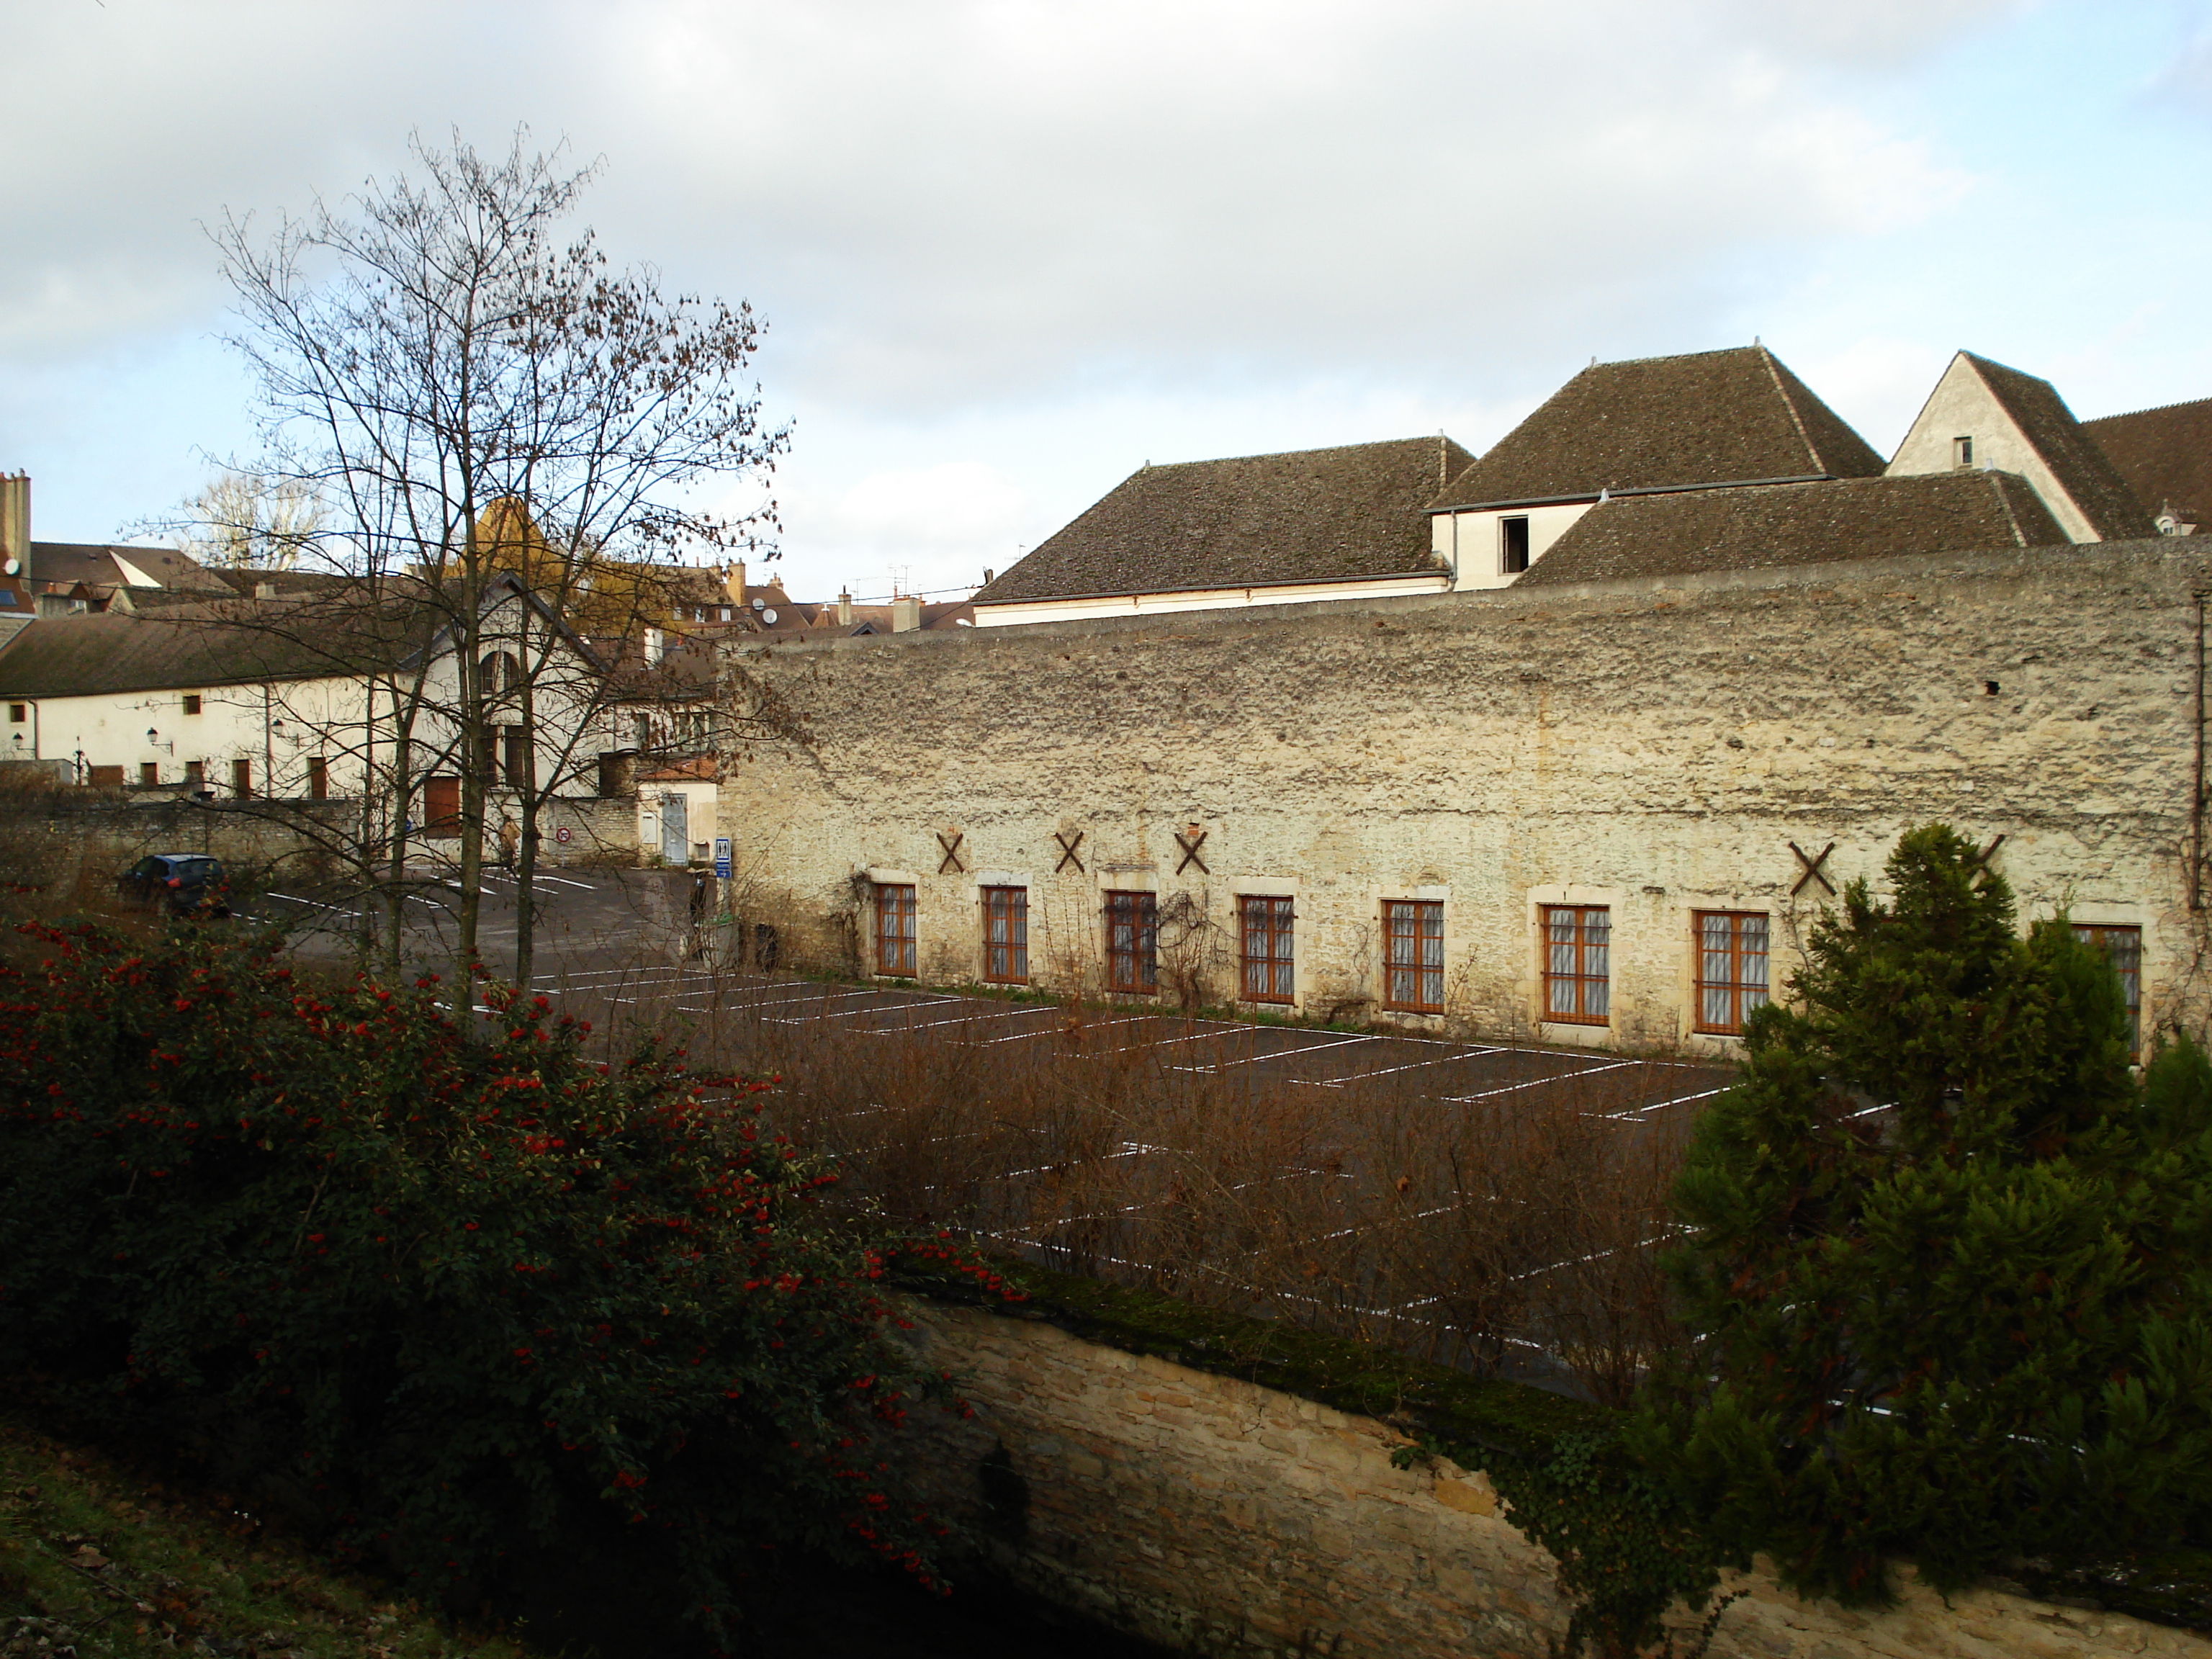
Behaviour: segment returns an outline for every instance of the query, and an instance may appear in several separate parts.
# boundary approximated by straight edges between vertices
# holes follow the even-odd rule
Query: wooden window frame
[[[986,983],[1023,985],[1029,983],[1027,942],[1027,890],[1026,886],[994,885],[980,889],[983,933],[982,978]]]
[[[1545,1023],[1606,1026],[1610,1025],[1610,906],[1579,903],[1547,903],[1539,907],[1542,961],[1540,1020]],[[1557,990],[1563,986],[1572,989],[1564,1012]]]
[[[139,765],[139,787],[155,787],[159,786],[159,763],[155,762],[142,762]]]
[[[1237,896],[1241,1000],[1277,1006],[1291,1006],[1296,1002],[1295,951],[1295,901],[1286,896],[1246,894]]]
[[[88,787],[119,788],[125,787],[125,768],[119,764],[111,765],[91,765],[87,768],[86,779]]]
[[[2136,924],[2071,923],[2076,939],[2105,952],[2120,979],[2130,1016],[2131,1059],[2140,1054],[2142,962],[2142,927]]]
[[[11,702],[9,706],[9,716],[10,723],[24,723],[27,718],[27,704],[21,702]]]
[[[1771,999],[1771,917],[1765,911],[1694,910],[1692,914],[1693,1030],[1703,1035],[1741,1036],[1747,1015]],[[1755,957],[1759,965],[1756,981],[1746,977],[1747,963]],[[1724,935],[1709,932],[1710,923],[1723,924]],[[1713,1000],[1725,1002],[1717,1018],[1711,1011]],[[1717,967],[1726,977],[1712,977]]]
[[[908,884],[879,883],[875,884],[875,971],[878,976],[918,978],[918,944],[917,934],[918,895],[916,886]]]
[[[1103,893],[1109,991],[1138,996],[1158,994],[1158,896],[1150,890],[1115,890]]]
[[[199,694],[186,694],[181,697],[181,713],[185,715],[199,715],[203,711],[203,699]]]
[[[1387,1010],[1418,1013],[1443,1012],[1443,900],[1383,900],[1382,904],[1384,961],[1382,1006]],[[1401,988],[1409,990],[1410,995],[1400,996]]]
[[[1500,574],[1510,575],[1526,573],[1533,562],[1531,542],[1532,528],[1529,514],[1521,514],[1501,516],[1498,521]]]
[[[205,781],[204,761],[198,760],[189,760],[185,763],[185,781],[190,785],[204,787]]]

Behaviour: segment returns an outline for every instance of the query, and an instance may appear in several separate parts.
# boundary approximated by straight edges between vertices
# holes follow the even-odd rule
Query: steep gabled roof
[[[2081,422],[2081,428],[2107,459],[2146,514],[2154,515],[2172,507],[2185,522],[2203,526],[2212,516],[2212,398],[2154,408]]]
[[[1515,586],[1547,586],[2008,546],[2067,544],[2069,539],[2027,481],[2012,473],[1969,471],[1839,480],[1747,489],[1714,489],[1614,498],[1587,512]]]
[[[2141,538],[2154,533],[2149,517],[2123,477],[2075,416],[2050,382],[1971,353],[1962,353],[2002,408],[2043,459],[2053,477],[2104,540]]]
[[[29,578],[38,583],[87,583],[99,586],[144,586],[149,584],[170,590],[222,593],[225,586],[215,572],[173,548],[33,541],[30,544]]]
[[[1144,467],[974,595],[974,604],[1151,592],[1286,582],[1351,580],[1434,569],[1425,505],[1444,479],[1472,460],[1468,452],[1447,438],[1434,436],[1290,453]]]
[[[1777,479],[1879,475],[1884,463],[1860,436],[1762,345],[1595,365],[1581,372],[1434,498],[1436,508],[1590,497],[1600,492],[1692,487]]]

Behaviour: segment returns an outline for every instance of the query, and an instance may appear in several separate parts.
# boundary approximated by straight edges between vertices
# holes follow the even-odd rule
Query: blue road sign
[[[719,878],[730,878],[732,874],[732,844],[730,837],[716,837],[713,842],[714,875]]]

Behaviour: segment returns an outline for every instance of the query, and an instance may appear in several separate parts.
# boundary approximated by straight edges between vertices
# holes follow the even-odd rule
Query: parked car
[[[137,861],[118,878],[118,895],[127,900],[164,906],[173,915],[229,915],[227,878],[219,860],[204,854],[173,854],[149,855]]]

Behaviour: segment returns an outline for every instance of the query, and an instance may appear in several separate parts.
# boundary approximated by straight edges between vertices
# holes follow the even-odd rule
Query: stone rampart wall
[[[1565,1627],[1550,1558],[1504,1520],[1486,1477],[1447,1466],[1401,1471],[1389,1459],[1403,1437],[1384,1425],[1249,1383],[1091,1343],[1038,1320],[927,1303],[911,1310],[932,1356],[962,1376],[976,1417],[931,1427],[927,1462],[938,1502],[972,1518],[993,1542],[996,1564],[1046,1596],[1160,1643],[1204,1654],[1371,1659],[1539,1659]],[[1908,1580],[1898,1608],[1864,1613],[1802,1600],[1762,1573],[1730,1583],[1749,1593],[1725,1611],[1711,1651],[1718,1659],[2078,1659],[2122,1654],[2212,1659],[2212,1642],[2118,1614],[2063,1607],[1989,1589],[1944,1599]]]
[[[1224,1002],[1237,994],[1236,902],[1241,893],[1291,896],[1296,906],[1296,1009],[1307,1015],[1382,1015],[1382,901],[1443,900],[1445,1018],[1403,1014],[1402,1023],[1555,1041],[1694,1047],[1694,911],[1764,910],[1773,919],[1778,986],[1827,893],[1791,849],[1818,858],[1826,882],[1874,877],[1903,829],[1943,819],[1988,846],[2029,911],[2142,928],[2146,1016],[2204,1022],[2203,931],[2190,898],[2201,589],[2212,582],[2212,539],[2174,540],[1905,559],[1599,586],[741,647],[733,662],[784,696],[812,728],[812,748],[765,744],[726,769],[724,830],[738,841],[738,908],[778,922],[790,953],[871,966],[872,879],[916,885],[920,976],[944,983],[981,976],[980,886],[1026,886],[1032,981],[1098,989],[1105,891],[1151,890],[1162,909],[1162,994]],[[1540,905],[1610,906],[1612,1012],[1602,1026],[1544,1023]]]

